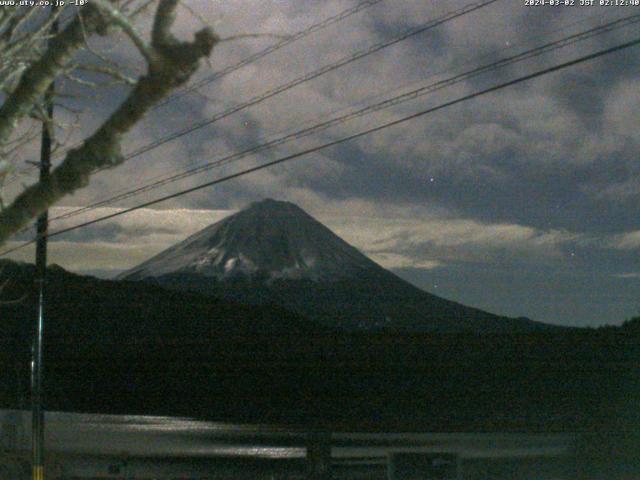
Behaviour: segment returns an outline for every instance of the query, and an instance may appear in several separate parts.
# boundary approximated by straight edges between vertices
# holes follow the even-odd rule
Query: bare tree
[[[87,185],[95,170],[118,166],[125,160],[121,148],[122,139],[156,103],[178,87],[185,84],[220,40],[210,27],[196,32],[192,41],[180,41],[171,33],[179,0],[158,0],[148,41],[135,25],[139,14],[152,4],[148,1],[134,5],[133,0],[92,0],[63,19],[59,11],[62,27],[56,35],[49,35],[53,15],[38,18],[36,8],[0,7],[0,89],[5,97],[0,109],[0,189],[14,161],[10,155],[20,146],[33,139],[34,125],[49,122],[43,102],[45,93],[57,78],[69,77],[88,67],[75,62],[80,51],[89,48],[88,39],[95,36],[105,37],[122,32],[140,53],[146,63],[144,72],[136,78],[130,78],[118,68],[105,63],[91,67],[130,85],[131,89],[121,105],[82,143],[66,152],[61,163],[51,172],[50,180],[36,183],[26,188],[8,205],[0,210],[0,245],[6,242],[10,236],[24,228],[40,214],[64,197]]]

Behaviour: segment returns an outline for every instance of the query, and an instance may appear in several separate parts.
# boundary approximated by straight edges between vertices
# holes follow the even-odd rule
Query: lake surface
[[[181,463],[195,475],[197,470],[205,471],[219,466],[230,474],[234,469],[247,475],[247,469],[262,472],[269,469],[270,478],[282,471],[299,472],[304,471],[308,431],[269,425],[238,425],[172,417],[80,414],[57,412],[46,412],[46,451],[65,462],[69,469],[88,471],[126,462],[129,475],[139,474],[179,469]],[[572,480],[571,473],[575,466],[574,455],[577,437],[573,434],[453,433],[377,433],[335,432],[330,435],[332,463],[336,477],[353,478],[385,478],[387,457],[396,452],[417,452],[425,454],[449,453],[460,457],[465,479],[514,478],[545,480]],[[27,452],[30,447],[30,412],[5,410],[0,412],[3,426],[12,425],[7,431],[13,430],[15,449]]]

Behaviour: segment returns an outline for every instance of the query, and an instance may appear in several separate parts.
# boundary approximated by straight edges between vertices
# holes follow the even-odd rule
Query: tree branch
[[[149,68],[148,73],[140,78],[135,87],[122,104],[92,136],[77,148],[70,150],[61,164],[53,170],[48,181],[38,183],[27,188],[7,207],[0,214],[0,244],[4,243],[10,236],[26,226],[31,221],[65,196],[87,185],[94,170],[120,165],[124,160],[120,147],[121,138],[160,100],[187,81],[196,70],[201,59],[208,56],[219,39],[209,28],[196,32],[193,42],[181,42],[175,39],[170,31],[175,17],[176,0],[161,0],[155,15],[151,46],[157,59]]]
[[[149,65],[157,61],[153,51],[147,44],[137,30],[125,16],[107,0],[92,0],[92,4],[108,15],[116,25],[118,25],[127,35],[145,58]]]
[[[0,108],[0,145],[6,142],[17,126],[18,122],[25,116],[29,114],[33,107],[44,94],[54,80],[66,67],[71,61],[74,53],[82,46],[84,38],[83,28],[77,17],[57,36],[52,39],[44,55],[24,72],[16,88]],[[93,30],[102,27],[102,20],[95,9],[91,7],[88,12],[93,12],[86,21],[86,28]]]

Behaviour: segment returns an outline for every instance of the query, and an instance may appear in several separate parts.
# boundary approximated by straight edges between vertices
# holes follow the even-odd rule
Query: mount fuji
[[[259,202],[202,230],[119,276],[121,280],[152,282],[174,289],[195,291],[251,305],[276,305],[328,326],[348,330],[381,330],[399,332],[472,332],[481,333],[522,332],[551,329],[555,327],[523,318],[510,318],[498,316],[427,293],[406,282],[368,258],[293,203],[268,199]]]
[[[203,277],[224,280],[243,278],[248,279],[260,278],[268,282],[283,279],[322,281],[332,281],[349,278],[356,278],[362,273],[372,269],[377,270],[381,268],[294,204],[268,199],[257,203],[202,230],[122,275],[123,278],[135,280],[178,273],[199,275]]]

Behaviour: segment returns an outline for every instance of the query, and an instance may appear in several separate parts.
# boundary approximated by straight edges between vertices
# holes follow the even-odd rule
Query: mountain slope
[[[352,329],[422,332],[449,332],[470,331],[487,333],[492,332],[527,331],[552,327],[526,319],[514,319],[501,317],[429,294],[411,285],[372,261],[294,204],[269,199],[259,202],[204,229],[120,276],[127,280],[141,280],[183,290],[192,290],[250,304],[275,304],[332,327]]]
[[[136,280],[176,273],[197,274],[208,278],[227,279],[238,277],[261,277],[268,280],[283,279],[306,279],[332,281],[348,277],[356,277],[364,271],[380,268],[356,249],[345,242],[294,204],[269,200],[253,204],[250,208],[222,220],[204,229],[120,276],[125,279]]]

